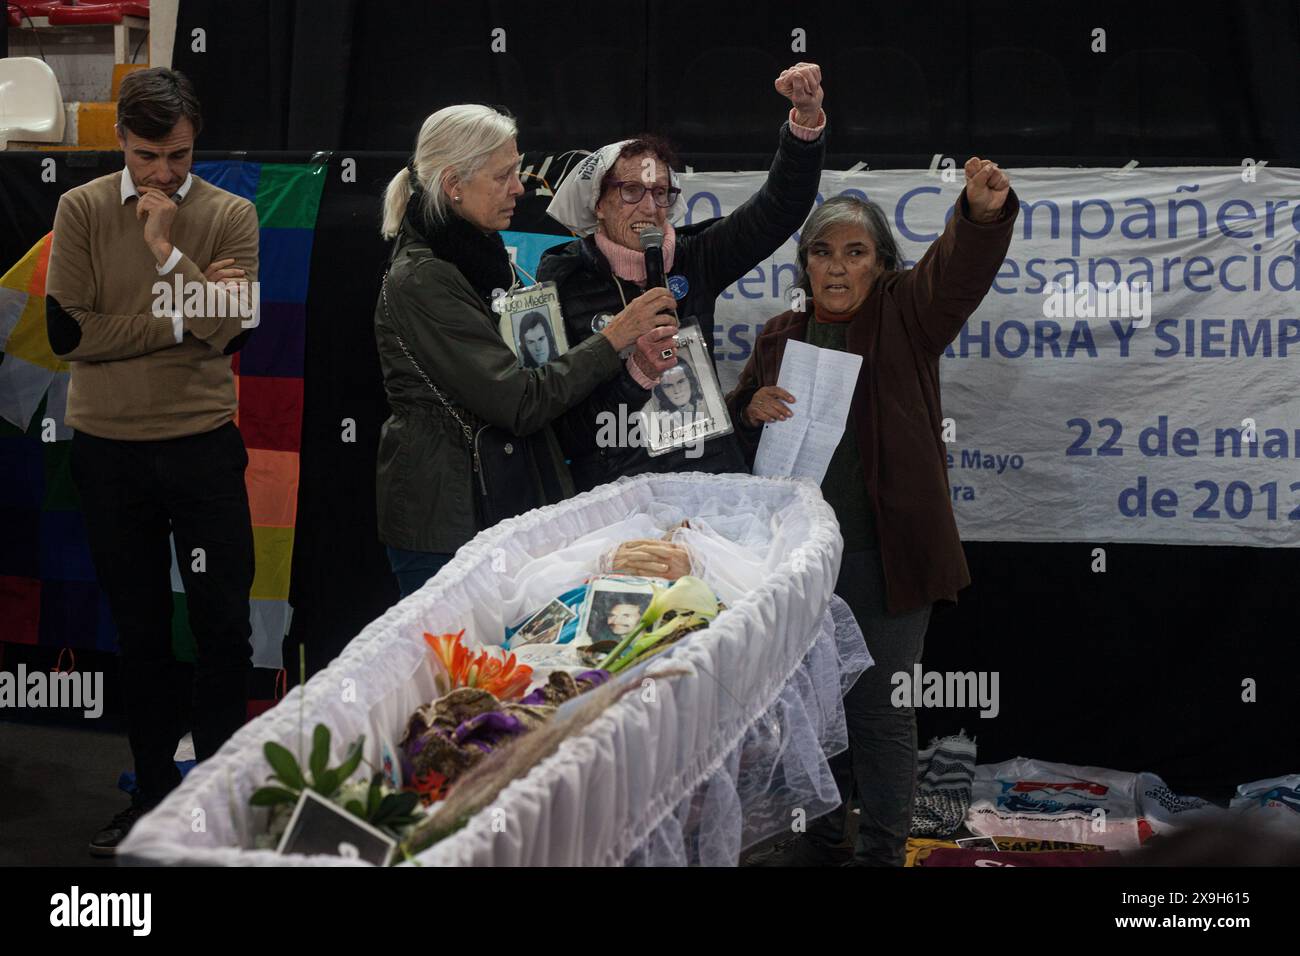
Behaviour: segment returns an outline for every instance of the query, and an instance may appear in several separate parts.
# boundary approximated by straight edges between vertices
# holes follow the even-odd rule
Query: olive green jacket
[[[475,502],[479,494],[471,453],[461,430],[403,352],[397,337],[471,428],[489,423],[518,436],[532,436],[525,444],[550,460],[537,465],[554,468],[565,497],[574,494],[567,466],[548,424],[623,369],[618,354],[603,335],[594,335],[540,369],[523,369],[498,332],[498,318],[455,265],[436,257],[428,245],[404,230],[399,237],[386,281],[387,309],[382,291],[375,312],[377,345],[391,415],[382,428],[377,463],[377,514],[380,541],[390,546],[415,551],[453,552],[482,529]],[[520,467],[520,479],[533,481],[545,497],[537,467]]]

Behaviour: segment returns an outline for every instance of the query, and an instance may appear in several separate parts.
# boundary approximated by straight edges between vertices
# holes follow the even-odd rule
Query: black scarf
[[[435,256],[456,266],[484,300],[491,302],[493,290],[509,290],[514,282],[514,272],[503,239],[498,232],[485,233],[450,209],[442,222],[429,218],[425,212],[425,191],[411,169],[412,193],[408,201],[404,224],[418,239],[429,245]]]

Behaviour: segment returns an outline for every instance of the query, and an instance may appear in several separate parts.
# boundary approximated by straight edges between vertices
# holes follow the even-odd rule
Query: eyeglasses
[[[617,188],[621,198],[626,204],[636,204],[640,202],[645,194],[649,190],[656,205],[664,208],[671,206],[680,194],[682,190],[676,187],[667,187],[659,185],[648,187],[643,183],[636,181],[618,181],[610,183],[610,186]]]

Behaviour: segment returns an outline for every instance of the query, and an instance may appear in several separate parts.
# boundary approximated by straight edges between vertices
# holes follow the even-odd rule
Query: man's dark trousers
[[[197,760],[209,758],[245,721],[251,667],[249,598],[254,572],[254,547],[244,474],[248,460],[241,436],[232,422],[210,432],[168,440],[134,441],[105,439],[78,432],[73,437],[72,473],[80,495],[90,547],[99,582],[107,596],[119,637],[122,679],[141,806],[151,808],[178,784],[180,777],[172,757],[189,716]],[[172,651],[171,537],[173,533],[197,657],[191,681],[188,668],[175,662]]]

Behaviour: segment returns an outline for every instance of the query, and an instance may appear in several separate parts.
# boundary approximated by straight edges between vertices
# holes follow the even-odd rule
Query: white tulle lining
[[[461,830],[418,855],[421,865],[734,865],[742,848],[831,809],[839,800],[825,759],[847,746],[841,696],[871,661],[848,607],[832,595],[842,546],[835,517],[812,482],[738,476],[672,474],[629,478],[502,523],[466,544],[436,578],[367,627],[330,666],[238,733],[137,826],[119,849],[119,859],[131,863],[231,865],[366,865],[342,858],[287,856],[250,848],[266,824],[265,811],[248,807],[248,798],[267,776],[262,744],[273,739],[298,752],[300,708],[307,735],[318,721],[331,726],[335,763],[348,742],[365,733],[367,760],[377,765],[381,738],[394,744],[412,710],[436,696],[422,634],[461,630],[480,643],[500,643],[506,625],[591,574],[605,548],[622,538],[692,520],[691,548],[703,575],[729,606],[712,625],[629,675],[638,682],[672,667],[688,671],[626,696],[503,792]]]
[[[773,835],[793,832],[797,824],[807,822],[837,806],[841,799],[825,758],[847,749],[847,733],[841,697],[860,673],[872,664],[860,630],[845,602],[834,596],[817,640],[791,678],[782,687],[774,704],[749,726],[739,744],[730,751],[708,777],[668,815],[626,859],[627,866],[734,866],[742,850]]]

